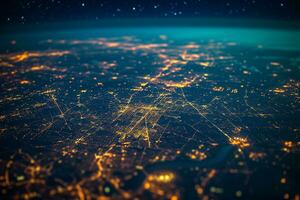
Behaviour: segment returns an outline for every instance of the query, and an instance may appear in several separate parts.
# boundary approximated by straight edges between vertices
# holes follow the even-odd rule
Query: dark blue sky
[[[284,20],[300,20],[300,0],[229,0],[225,1],[217,0],[142,0],[64,0],[10,0],[2,3],[0,10],[1,24],[32,23],[43,23],[51,21],[91,20],[97,20],[115,18],[160,18],[192,17],[199,18],[204,17],[237,18],[283,19]]]

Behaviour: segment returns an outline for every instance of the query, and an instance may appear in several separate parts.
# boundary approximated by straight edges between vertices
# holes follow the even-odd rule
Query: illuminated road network
[[[90,37],[83,34],[70,37],[74,33],[62,33],[58,35],[47,35],[26,41],[12,35],[7,45],[2,47],[0,58],[0,82],[1,86],[0,107],[0,195],[5,199],[78,199],[83,200],[96,199],[100,200],[109,199],[230,199],[262,197],[300,200],[299,181],[300,158],[299,89],[300,50],[279,42],[277,46],[272,46],[273,39],[268,45],[254,41],[250,44],[244,43],[241,38],[224,40],[217,37],[208,38],[179,36],[175,38],[172,30],[166,33],[142,33],[96,34]]]

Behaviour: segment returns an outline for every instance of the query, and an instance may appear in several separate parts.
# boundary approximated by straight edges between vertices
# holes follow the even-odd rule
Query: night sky
[[[2,3],[0,10],[1,24],[35,24],[62,21],[85,20],[100,20],[104,19],[133,18],[183,18],[187,17],[192,18],[201,18],[205,17],[222,18],[248,18],[271,19],[275,19],[299,21],[300,17],[300,1],[296,0],[229,0],[225,1],[217,0],[163,0],[161,1],[155,0],[77,0],[10,0]]]

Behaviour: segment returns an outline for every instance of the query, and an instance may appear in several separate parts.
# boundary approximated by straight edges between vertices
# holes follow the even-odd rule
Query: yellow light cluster
[[[290,152],[292,150],[297,146],[300,145],[300,142],[286,141],[284,141],[283,144],[282,150],[286,152]]]
[[[173,198],[176,196],[178,200],[178,198],[176,195],[168,193],[173,190],[171,189],[174,185],[171,183],[173,182],[175,178],[175,174],[173,172],[167,171],[163,171],[165,172],[158,172],[151,174],[149,174],[145,181],[143,185],[144,190],[148,190],[155,195],[162,196],[169,196]]]
[[[153,174],[148,175],[147,179],[146,180],[144,185],[145,187],[146,188],[152,184],[150,183],[168,183],[172,182],[175,178],[175,174],[173,172],[165,171],[166,172],[161,172]]]
[[[188,153],[187,155],[190,159],[197,160],[195,159],[199,160],[203,160],[207,158],[207,155],[204,153],[197,150],[192,150],[192,152]]]
[[[232,137],[234,138],[230,138],[229,140],[232,145],[239,146],[241,148],[245,148],[250,146],[250,144],[247,139],[248,138],[236,137]]]
[[[58,57],[63,56],[71,53],[69,52],[71,51],[61,51],[45,52],[28,52],[26,51],[19,54],[11,56],[10,59],[11,60],[14,62],[21,62],[33,57]]]

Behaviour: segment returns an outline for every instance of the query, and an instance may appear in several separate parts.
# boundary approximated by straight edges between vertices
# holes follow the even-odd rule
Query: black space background
[[[265,19],[289,21],[300,21],[300,0],[229,0],[225,1],[215,0],[160,0],[145,0],[141,1],[135,0],[8,0],[1,2],[0,9],[0,22],[2,25],[11,24],[38,24],[50,22],[55,22],[79,20],[92,20],[113,19],[132,18],[136,19],[147,18],[202,18],[206,17],[221,18],[238,18]]]

